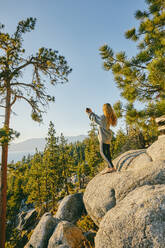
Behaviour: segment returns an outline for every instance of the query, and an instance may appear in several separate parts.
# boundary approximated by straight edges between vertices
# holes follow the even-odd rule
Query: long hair
[[[115,126],[116,126],[117,122],[117,118],[115,113],[113,109],[109,103],[107,103],[103,105],[103,112],[106,118],[107,122],[107,128],[111,127],[110,126],[110,125]]]

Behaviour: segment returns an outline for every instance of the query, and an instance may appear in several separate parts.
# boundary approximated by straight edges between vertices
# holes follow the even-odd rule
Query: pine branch
[[[12,76],[16,75],[18,71],[19,71],[29,65],[32,64],[33,56],[32,56],[29,61],[28,61],[24,64],[18,67],[17,66],[17,70],[16,68],[12,73]]]

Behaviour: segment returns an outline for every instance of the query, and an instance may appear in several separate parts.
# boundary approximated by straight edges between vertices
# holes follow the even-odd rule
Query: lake
[[[11,151],[13,152],[9,151],[8,156],[8,163],[11,163],[11,161],[15,161],[13,162],[15,163],[22,160],[23,156],[28,156],[28,154],[33,155],[34,155],[34,152],[30,151],[32,152],[22,151],[18,152],[17,150],[17,152]],[[1,157],[1,153],[0,151],[0,155]]]

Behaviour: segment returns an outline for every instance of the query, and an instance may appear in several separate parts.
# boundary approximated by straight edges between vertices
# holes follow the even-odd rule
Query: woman
[[[103,105],[103,115],[101,116],[99,116],[92,112],[93,111],[89,108],[86,108],[86,112],[88,115],[90,120],[94,122],[98,125],[98,137],[100,145],[100,153],[103,158],[106,162],[108,166],[108,167],[105,173],[110,173],[116,171],[116,169],[115,169],[111,159],[110,148],[110,144],[112,136],[111,130],[109,129],[110,125],[115,126],[116,126],[117,122],[117,118],[115,114],[113,109],[109,103],[107,103]]]

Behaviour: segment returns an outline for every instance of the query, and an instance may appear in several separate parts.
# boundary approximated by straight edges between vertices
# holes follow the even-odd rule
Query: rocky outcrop
[[[165,137],[162,136],[146,150],[129,151],[121,155],[113,161],[118,171],[114,173],[104,174],[104,175],[100,173],[90,181],[86,188],[83,199],[87,211],[90,216],[99,227],[99,230],[96,236],[95,242],[96,248],[123,247],[127,248],[132,247],[159,247],[163,248],[165,243],[165,216]]]
[[[83,196],[82,193],[76,193],[78,194],[69,195],[64,198],[61,202],[59,206],[56,214],[55,217],[56,218],[60,220],[64,220],[68,221],[72,223],[74,223],[81,217],[82,213],[84,210]]]
[[[49,213],[45,213],[42,217],[40,221],[34,230],[32,235],[30,239],[25,248],[45,248],[49,247],[54,248],[52,247],[61,248],[78,248],[83,243],[86,239],[81,230],[73,224],[80,218],[84,210],[84,206],[82,193],[77,193],[72,195],[66,196],[61,202],[59,206],[56,214],[54,217]]]
[[[142,149],[140,150],[131,150],[124,153],[119,156],[115,159],[114,158],[113,163],[115,167],[117,170],[118,171],[128,170],[126,169],[131,166],[132,162],[136,159],[140,157],[142,157],[146,156],[146,158],[148,161],[152,161],[151,160],[146,154],[146,150]]]
[[[57,226],[49,241],[48,248],[58,248],[62,247],[73,248],[81,248],[86,241],[86,239],[81,230],[77,227],[71,223],[67,221],[61,221]]]
[[[160,135],[162,136],[159,136],[158,140],[151,145],[147,150],[147,154],[151,157],[153,161],[161,160],[165,160],[165,135]]]
[[[147,166],[142,164],[136,166],[136,170],[131,170],[102,175],[102,174],[97,175],[96,177],[92,179],[88,185],[84,194],[84,202],[86,209],[88,213],[95,223],[97,225],[98,225],[106,213],[112,208],[120,201],[125,198],[127,194],[136,188],[147,184],[152,185],[159,184],[163,184],[165,181],[165,161],[157,160],[159,161],[153,162],[153,161],[148,163]]]
[[[162,136],[146,150],[135,150],[129,151],[121,155],[113,161],[114,164],[118,171],[107,174],[100,173],[90,181],[86,188],[84,195],[82,200],[82,194],[69,195],[62,200],[54,218],[50,213],[46,213],[41,219],[34,231],[29,242],[25,247],[28,248],[75,248],[90,247],[86,238],[90,234],[92,241],[95,235],[91,233],[83,234],[81,230],[73,224],[81,217],[84,210],[84,203],[88,213],[99,228],[95,240],[95,248],[134,248],[139,247],[164,248],[165,240],[165,135]],[[84,247],[84,243],[87,242]]]
[[[38,215],[38,213],[34,207],[33,204],[30,204],[26,202],[26,199],[22,199],[19,210],[18,214],[14,216],[13,221],[9,222],[8,221],[8,226],[9,230],[11,226],[12,230],[14,228],[16,229],[20,236],[19,240],[17,240],[17,247],[24,247],[27,242],[28,242],[28,238],[31,232],[36,226],[37,225],[39,220]]]
[[[34,230],[34,231],[29,241],[25,247],[26,248],[46,248],[48,244],[49,239],[53,232],[55,228],[58,223],[58,221],[50,214],[52,213],[45,213],[42,217],[40,221]]]
[[[151,186],[146,185],[136,189],[131,192],[121,201],[112,209],[105,215],[100,224],[100,227],[95,240],[96,248],[118,248],[145,247],[154,247],[156,248],[161,247],[163,248],[165,244],[165,185],[161,185]]]
[[[17,223],[17,229],[21,231],[23,230],[27,230],[32,228],[32,226],[36,223],[37,215],[38,215],[36,210],[34,209],[30,209],[32,210],[28,210],[27,212],[22,212],[18,214]]]

